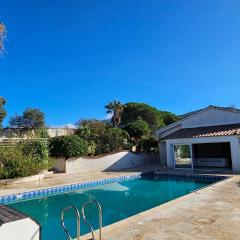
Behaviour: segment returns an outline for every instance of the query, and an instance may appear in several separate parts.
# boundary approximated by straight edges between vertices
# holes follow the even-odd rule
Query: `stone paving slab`
[[[103,239],[106,240],[194,240],[236,240],[240,239],[240,176],[232,176],[231,178],[226,180],[171,201],[159,206],[103,228]],[[83,239],[89,239],[89,235],[85,235]]]

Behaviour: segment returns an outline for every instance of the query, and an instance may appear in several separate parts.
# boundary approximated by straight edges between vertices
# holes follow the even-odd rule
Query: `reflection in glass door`
[[[192,168],[192,148],[190,144],[178,144],[174,145],[174,150],[175,164],[175,168]]]

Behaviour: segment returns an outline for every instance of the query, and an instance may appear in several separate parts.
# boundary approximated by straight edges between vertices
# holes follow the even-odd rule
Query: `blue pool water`
[[[59,240],[65,240],[66,238],[60,224],[60,214],[62,209],[70,205],[74,205],[80,210],[83,203],[88,201],[90,199],[95,199],[101,204],[103,212],[103,225],[105,226],[126,218],[176,198],[187,194],[192,191],[208,185],[210,183],[202,182],[198,182],[193,180],[168,178],[167,177],[156,179],[149,177],[135,180],[131,180],[117,183],[113,183],[100,186],[93,188],[78,190],[57,195],[13,203],[8,205],[30,216],[41,224],[42,228],[42,240],[52,240],[53,238]],[[65,214],[66,225],[70,230],[72,236],[76,237],[76,225],[73,212],[70,211]],[[98,226],[97,217],[97,209],[93,207],[86,208],[86,215],[95,228]],[[81,235],[88,232],[87,227],[83,224],[81,224]]]

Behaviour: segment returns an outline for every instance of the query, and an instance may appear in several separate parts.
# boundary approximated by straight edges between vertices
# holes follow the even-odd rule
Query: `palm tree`
[[[114,126],[115,127],[116,127],[121,124],[121,119],[122,113],[125,107],[126,106],[119,101],[115,100],[113,101],[108,103],[105,107],[107,110],[107,114],[112,114],[112,118],[111,120]]]
[[[4,24],[0,22],[0,54],[3,54],[5,51],[4,45],[4,41],[6,37],[6,28]]]

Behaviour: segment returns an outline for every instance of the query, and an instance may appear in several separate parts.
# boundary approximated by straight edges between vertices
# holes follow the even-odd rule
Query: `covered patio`
[[[240,130],[240,124],[235,124],[233,125],[229,125],[194,128],[188,128],[182,129],[171,134],[160,140],[160,156],[163,165],[177,169],[193,169],[226,170],[232,170],[235,172],[240,172],[240,140],[239,136]],[[161,150],[166,148],[165,152]]]

